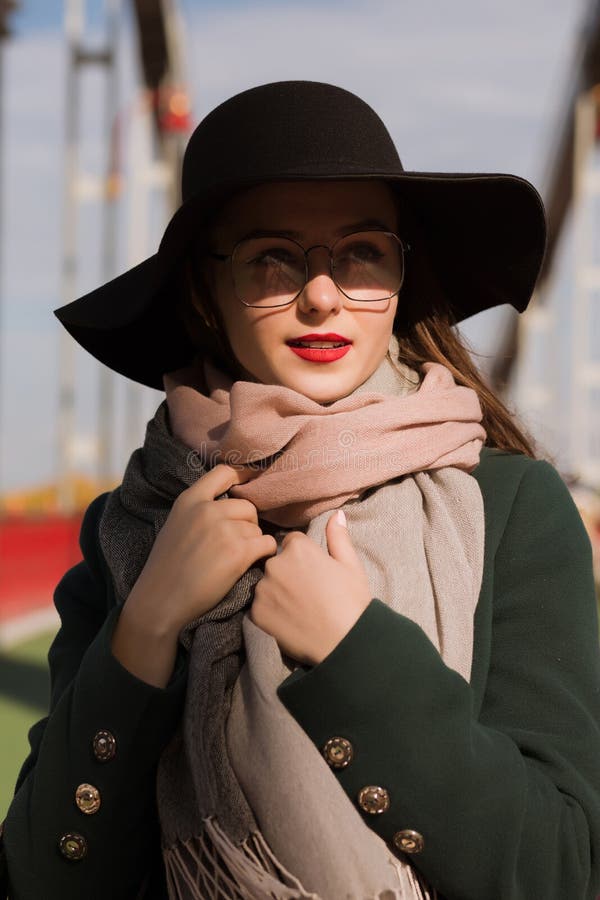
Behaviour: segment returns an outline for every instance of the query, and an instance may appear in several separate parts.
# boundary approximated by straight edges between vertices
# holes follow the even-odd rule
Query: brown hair
[[[457,383],[471,388],[477,393],[483,413],[482,423],[487,435],[485,442],[487,446],[536,458],[540,448],[513,411],[509,409],[485,380],[474,361],[474,351],[456,327],[460,314],[449,300],[443,281],[444,268],[456,264],[456,260],[446,259],[439,272],[432,263],[433,256],[428,250],[428,228],[421,221],[416,209],[397,194],[396,199],[401,230],[409,245],[404,283],[401,290],[394,325],[394,332],[398,338],[401,361],[419,371],[423,362],[430,361],[439,362],[449,369]]]
[[[400,332],[395,329],[399,344],[401,361],[419,371],[423,362],[430,361],[442,363],[450,370],[458,384],[472,388],[477,393],[483,413],[482,424],[487,434],[485,445],[512,452],[519,452],[535,459],[537,449],[534,441],[514,415],[486,383],[470,355],[473,351],[467,348],[464,338],[453,328],[451,319],[438,312],[425,316]]]
[[[487,435],[485,445],[535,458],[538,451],[533,438],[486,382],[472,358],[473,350],[456,329],[455,315],[447,301],[442,287],[428,259],[423,234],[411,216],[411,277],[406,279],[400,294],[393,330],[399,342],[400,360],[418,371],[426,360],[438,362],[449,368],[457,383],[471,388],[477,393],[483,413],[482,423]],[[197,242],[193,253],[188,254],[184,268],[184,289],[180,293],[179,312],[190,338],[199,351],[209,356],[235,378],[245,377],[231,347],[220,312],[199,270],[198,261],[200,257],[202,242]]]

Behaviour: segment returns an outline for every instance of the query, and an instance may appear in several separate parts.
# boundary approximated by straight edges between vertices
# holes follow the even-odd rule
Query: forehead
[[[397,209],[393,191],[385,182],[377,180],[359,181],[324,181],[278,182],[256,186],[236,195],[225,204],[214,221],[212,231],[216,237],[238,238],[251,229],[267,229],[293,231],[300,239],[304,236],[331,236],[341,228],[357,224],[365,220],[378,220],[392,229],[397,228]]]

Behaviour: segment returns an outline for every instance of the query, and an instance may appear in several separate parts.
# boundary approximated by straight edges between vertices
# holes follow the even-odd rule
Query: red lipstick
[[[343,343],[350,344],[352,341],[338,334],[329,332],[327,333],[311,333],[300,336],[294,338],[288,339],[287,344],[291,341],[330,341],[338,343]]]
[[[304,334],[300,337],[292,338],[286,342],[291,351],[298,356],[311,362],[332,362],[346,355],[353,342],[339,334],[329,331],[324,334],[318,334],[314,331],[309,334]]]

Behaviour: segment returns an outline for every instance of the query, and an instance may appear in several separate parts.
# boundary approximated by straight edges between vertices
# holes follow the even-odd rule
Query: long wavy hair
[[[425,361],[439,362],[450,370],[457,384],[471,388],[477,393],[483,413],[482,423],[487,435],[484,445],[536,458],[539,452],[536,442],[519,419],[486,382],[474,360],[475,353],[457,328],[457,312],[449,303],[437,274],[432,267],[426,245],[425,232],[412,212],[409,219],[411,249],[404,283],[400,293],[393,329],[398,340],[400,360],[418,372]],[[202,275],[200,263],[205,249],[210,225],[206,225],[199,233],[185,260],[181,290],[178,296],[177,310],[192,344],[235,378],[246,377],[232,350],[220,312]],[[405,223],[407,210],[403,205],[402,213]]]

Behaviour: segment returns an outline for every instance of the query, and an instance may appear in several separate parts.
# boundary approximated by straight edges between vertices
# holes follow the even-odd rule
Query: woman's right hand
[[[214,499],[235,484],[243,483],[259,474],[260,470],[218,464],[177,497],[142,569],[124,605],[111,642],[112,654],[135,675],[158,686],[164,686],[170,677],[176,653],[178,633],[184,625],[216,606],[246,570],[259,559],[277,553],[277,544],[273,536],[263,534],[259,526],[256,507],[249,500],[232,498]]]

